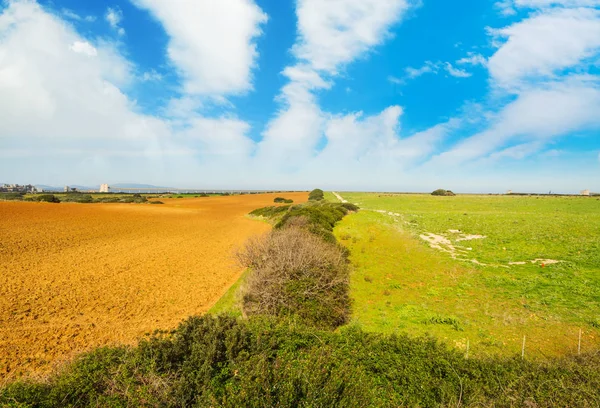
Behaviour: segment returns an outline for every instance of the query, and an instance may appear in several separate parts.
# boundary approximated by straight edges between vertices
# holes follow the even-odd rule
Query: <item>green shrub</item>
[[[323,190],[319,189],[313,189],[309,194],[309,201],[319,201],[324,199],[324,194]]]
[[[287,206],[283,206],[275,206],[260,208],[250,212],[251,217],[252,216],[270,218],[274,218],[280,216],[284,213],[287,212],[290,207],[289,205]]]
[[[275,203],[284,203],[289,204],[293,203],[293,201],[292,199],[288,199],[281,197],[276,197],[274,200]]]
[[[569,357],[537,363],[519,359],[469,359],[428,337],[412,338],[405,335],[383,335],[364,332],[353,326],[335,332],[321,331],[292,322],[259,318],[244,320],[228,316],[190,317],[171,333],[158,333],[141,341],[136,348],[103,348],[77,358],[74,362],[46,382],[15,382],[0,389],[0,406],[65,407],[115,407],[136,406],[192,407],[397,407],[484,406],[579,407],[600,405],[600,354],[596,353],[576,358]]]
[[[431,193],[431,195],[438,196],[455,196],[455,192],[454,194],[451,190],[437,189]]]
[[[360,208],[356,205],[351,203],[342,203],[341,206],[345,208],[349,211],[353,212],[357,212]]]
[[[52,194],[43,194],[41,195],[37,195],[33,197],[34,202],[35,201],[53,203],[59,203],[61,202],[59,198]]]
[[[87,194],[67,194],[63,199],[62,201],[65,202],[86,203],[93,203],[94,201],[93,197],[91,195]]]
[[[22,193],[0,193],[0,200],[13,201],[22,201],[24,198],[24,194]]]

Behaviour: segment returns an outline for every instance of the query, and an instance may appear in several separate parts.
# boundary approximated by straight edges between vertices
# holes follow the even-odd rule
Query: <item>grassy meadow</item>
[[[417,335],[429,333],[475,356],[520,354],[526,336],[525,354],[530,357],[545,357],[577,353],[581,329],[581,352],[597,349],[600,344],[600,201],[594,198],[568,197],[480,196],[435,197],[430,195],[393,195],[361,193],[340,193],[343,199],[360,206],[362,210],[345,218],[335,228],[334,234],[351,252],[350,259],[354,268],[351,277],[351,295],[353,299],[353,322],[367,330],[387,333],[406,332]],[[424,238],[435,237],[434,248]],[[333,194],[327,193],[327,200],[338,201]]]

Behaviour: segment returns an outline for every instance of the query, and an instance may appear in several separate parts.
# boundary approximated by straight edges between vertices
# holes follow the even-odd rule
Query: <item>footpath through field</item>
[[[0,202],[0,376],[0,380],[31,373],[45,373],[58,363],[82,351],[106,344],[132,344],[144,334],[159,329],[172,329],[185,317],[207,311],[239,277],[242,271],[234,263],[232,254],[248,237],[268,231],[270,225],[246,218],[246,214],[257,208],[273,204],[273,199],[282,194],[263,194],[238,196],[174,199],[161,199],[165,205],[129,204],[92,204]],[[307,200],[307,193],[285,193],[285,197],[301,203]]]

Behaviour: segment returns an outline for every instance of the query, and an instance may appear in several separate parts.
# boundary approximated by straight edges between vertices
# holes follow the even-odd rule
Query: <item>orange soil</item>
[[[0,202],[0,379],[47,372],[62,361],[70,359],[74,354],[97,346],[117,343],[132,344],[141,336],[156,329],[170,329],[190,315],[206,312],[240,276],[241,271],[232,258],[233,252],[250,236],[268,231],[270,225],[244,217],[253,209],[272,204],[275,194],[185,199],[163,199],[165,205],[123,204],[62,204]],[[287,193],[285,197],[301,203],[307,199],[306,193]]]

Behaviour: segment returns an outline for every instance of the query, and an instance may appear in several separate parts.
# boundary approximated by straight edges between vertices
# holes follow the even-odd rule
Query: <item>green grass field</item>
[[[582,351],[597,349],[600,344],[600,201],[594,198],[570,197],[469,196],[435,197],[428,195],[392,195],[357,193],[341,193],[342,198],[364,209],[343,219],[335,229],[336,238],[351,250],[351,261],[354,266],[351,282],[354,322],[367,330],[386,332],[430,333],[465,351],[469,343],[470,355],[511,354],[520,353],[526,335],[526,356],[539,357],[577,353],[580,329],[582,333]],[[421,236],[430,233],[443,240],[439,249],[432,248]],[[458,240],[470,235],[485,236],[470,240]],[[337,201],[333,194],[327,193],[326,200]]]

